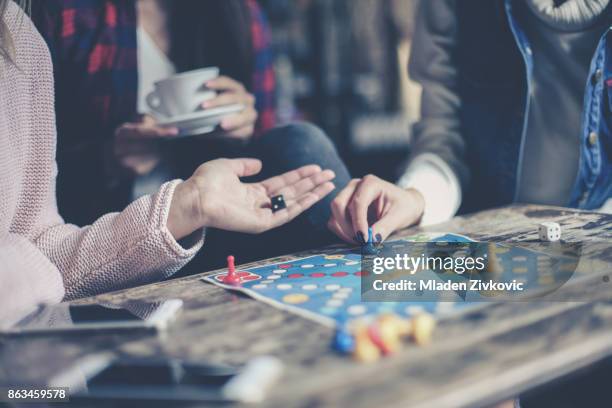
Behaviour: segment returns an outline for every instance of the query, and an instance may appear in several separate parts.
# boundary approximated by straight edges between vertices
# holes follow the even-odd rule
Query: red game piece
[[[227,274],[223,279],[223,283],[230,285],[239,285],[241,281],[240,282],[240,278],[236,275],[235,269],[234,256],[231,255],[227,257],[228,268],[228,272]]]

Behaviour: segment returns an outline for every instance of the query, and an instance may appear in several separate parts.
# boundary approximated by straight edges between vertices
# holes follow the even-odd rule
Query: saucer
[[[224,116],[234,113],[239,112],[245,108],[241,103],[209,109],[203,110],[160,120],[158,124],[163,127],[175,127],[179,129],[179,136],[190,136],[203,134],[212,132],[221,121]]]

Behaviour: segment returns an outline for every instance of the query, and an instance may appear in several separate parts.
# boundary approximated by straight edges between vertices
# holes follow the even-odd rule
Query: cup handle
[[[153,90],[153,91],[149,93],[146,97],[146,102],[150,109],[157,113],[158,113],[168,117],[167,112],[164,111],[161,98],[157,92],[157,90]]]

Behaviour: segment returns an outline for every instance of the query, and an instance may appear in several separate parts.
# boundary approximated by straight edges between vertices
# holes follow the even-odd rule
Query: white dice
[[[540,224],[539,225],[539,237],[541,241],[548,241],[550,242],[559,241],[561,234],[561,228],[559,224],[554,222],[545,222]]]

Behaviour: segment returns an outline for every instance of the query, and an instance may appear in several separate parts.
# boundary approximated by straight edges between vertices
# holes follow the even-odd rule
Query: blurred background
[[[409,147],[411,123],[418,119],[420,96],[420,88],[408,77],[407,64],[410,53],[415,14],[418,0],[258,0],[268,16],[272,31],[277,83],[277,106],[279,124],[301,119],[310,121],[322,127],[334,141],[354,176],[358,177],[370,172],[394,182],[400,165],[406,159]]]

